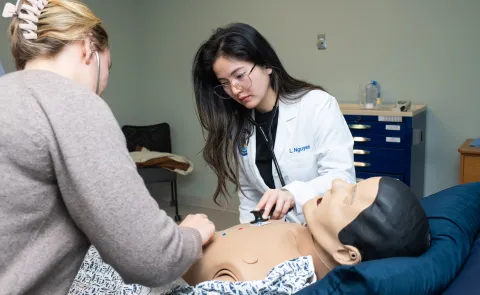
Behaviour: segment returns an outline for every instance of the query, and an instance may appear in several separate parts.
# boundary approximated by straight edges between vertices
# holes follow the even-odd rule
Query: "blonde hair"
[[[11,42],[11,49],[15,62],[17,70],[23,70],[28,61],[40,57],[54,57],[63,49],[65,45],[81,41],[89,37],[93,46],[92,50],[99,51],[103,51],[109,47],[108,42],[108,35],[102,23],[85,4],[77,0],[49,0],[48,3],[41,12],[37,26],[37,39],[30,40],[25,38],[23,30],[18,26],[25,22],[16,16],[11,22],[9,28],[9,35]]]

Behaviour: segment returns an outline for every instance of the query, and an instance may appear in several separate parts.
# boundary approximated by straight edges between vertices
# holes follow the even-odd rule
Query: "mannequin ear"
[[[355,247],[348,245],[342,245],[342,247],[338,248],[334,254],[333,257],[339,264],[344,265],[353,265],[357,264],[361,262],[361,255],[359,250]]]

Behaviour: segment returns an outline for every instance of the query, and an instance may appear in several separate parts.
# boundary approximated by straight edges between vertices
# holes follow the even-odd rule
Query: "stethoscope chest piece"
[[[254,220],[249,223],[254,224],[265,222],[270,220],[267,219],[264,219],[262,216],[264,212],[264,209],[260,209],[262,210],[254,210],[249,212],[253,214],[254,214]]]

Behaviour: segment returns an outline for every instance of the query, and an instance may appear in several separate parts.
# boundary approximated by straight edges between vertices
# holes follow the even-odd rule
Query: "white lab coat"
[[[282,174],[286,184],[284,188],[291,192],[295,199],[296,206],[286,217],[288,222],[305,223],[302,210],[303,205],[310,199],[323,194],[330,189],[333,179],[340,178],[351,183],[355,183],[355,172],[353,156],[353,138],[335,98],[324,91],[318,90],[313,90],[304,95],[302,99],[294,103],[289,102],[285,103],[280,100],[279,105],[279,113],[274,150]],[[250,136],[247,147],[240,154],[240,170],[239,180],[243,193],[239,190],[240,207],[240,223],[246,223],[252,221],[254,216],[250,211],[254,210],[264,193],[269,189],[263,180],[255,163],[256,153],[256,131]],[[275,186],[281,189],[281,183],[272,160],[272,170]]]

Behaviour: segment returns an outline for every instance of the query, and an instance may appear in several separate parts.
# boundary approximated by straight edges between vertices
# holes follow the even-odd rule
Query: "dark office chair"
[[[145,126],[136,126],[126,125],[121,127],[126,139],[129,152],[135,151],[137,146],[145,147],[151,151],[170,153],[172,153],[171,139],[170,132],[170,127],[168,123],[160,123],[160,124]],[[171,200],[170,205],[175,207],[175,221],[179,221],[182,219],[178,210],[177,187],[177,175],[176,173],[161,167],[138,167],[138,173],[143,179],[145,183],[166,182],[170,182],[171,186]]]

